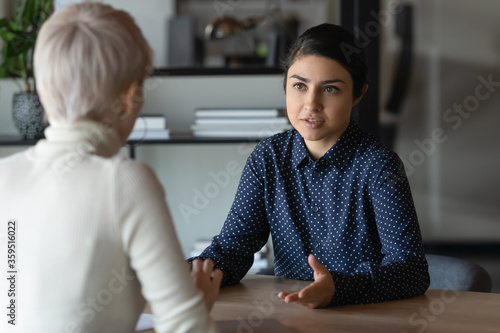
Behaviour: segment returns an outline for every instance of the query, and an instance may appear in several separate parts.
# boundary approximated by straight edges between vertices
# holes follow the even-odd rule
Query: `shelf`
[[[35,145],[37,141],[38,140],[24,140],[21,136],[11,135],[5,136],[7,135],[4,135],[0,136],[0,146],[28,146]]]
[[[251,143],[256,143],[262,140],[264,138],[195,138],[189,133],[185,133],[181,134],[174,134],[170,139],[152,140],[133,140],[127,141],[126,146],[129,150],[129,154],[130,158],[135,158],[135,149],[141,146],[146,145],[185,144],[228,144]],[[38,140],[24,140],[21,136],[11,135],[8,136],[0,135],[0,146],[31,146],[36,144]]]
[[[125,144],[128,146],[132,145],[136,146],[145,145],[172,144],[230,144],[252,142],[256,143],[262,140],[264,138],[196,138],[190,135],[173,135],[170,139],[150,140],[130,140]],[[30,146],[36,144],[37,140],[25,140],[20,136],[0,136],[0,146]]]
[[[221,75],[274,75],[283,73],[281,69],[276,67],[267,67],[257,66],[253,67],[249,66],[249,67],[230,68],[224,67],[204,67],[174,68],[155,68],[150,76],[198,76]]]
[[[235,68],[225,67],[169,67],[153,68],[152,72],[150,76],[191,76],[232,75],[280,75],[284,72],[278,67],[254,66],[247,65],[249,66]],[[28,77],[32,78],[32,71],[28,70]],[[12,78],[19,78],[16,76],[12,76]]]

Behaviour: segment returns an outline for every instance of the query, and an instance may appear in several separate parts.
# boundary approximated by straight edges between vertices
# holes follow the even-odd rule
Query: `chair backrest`
[[[466,291],[491,292],[492,286],[492,279],[486,270],[477,264],[469,261],[452,257],[439,255],[426,254],[426,258],[429,266],[430,282],[429,289],[442,289]],[[261,270],[255,274],[267,275],[274,275],[274,266]]]
[[[425,254],[429,265],[430,283],[430,289],[444,289],[466,291],[491,292],[492,286],[492,279],[486,270],[477,264],[469,261],[452,257],[439,255]]]

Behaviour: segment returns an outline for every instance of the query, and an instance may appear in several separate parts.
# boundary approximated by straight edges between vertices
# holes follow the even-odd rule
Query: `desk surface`
[[[247,275],[240,284],[222,289],[211,313],[212,318],[218,322],[225,321],[232,321],[228,327],[220,332],[298,332],[312,332],[316,333],[329,332],[395,332],[399,333],[422,332],[461,333],[500,332],[500,294],[477,293],[430,289],[423,295],[409,299],[366,305],[354,305],[312,310],[293,304],[286,304],[277,297],[278,291],[298,291],[310,282],[291,280],[267,276]],[[272,326],[277,324],[281,329]]]

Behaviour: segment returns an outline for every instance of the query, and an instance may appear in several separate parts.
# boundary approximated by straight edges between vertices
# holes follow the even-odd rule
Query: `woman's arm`
[[[130,256],[130,265],[135,271],[141,283],[143,295],[150,304],[154,316],[155,328],[157,332],[217,332],[216,327],[209,317],[202,293],[197,290],[189,274],[189,269],[185,263],[169,211],[165,201],[164,191],[153,171],[146,165],[131,160],[122,160],[115,174],[116,190],[116,219],[118,223],[118,232],[122,242],[124,252]],[[211,287],[219,289],[218,285]]]
[[[255,150],[248,159],[244,168],[233,204],[219,235],[213,237],[211,245],[204,250],[200,256],[187,260],[191,261],[196,258],[213,260],[216,268],[220,268],[223,272],[222,287],[238,283],[246,274],[253,264],[254,254],[264,246],[269,236],[269,227],[266,216],[263,177],[263,168],[260,164],[260,159]]]
[[[380,302],[395,299],[401,299],[423,294],[427,289],[430,283],[427,263],[422,242],[420,229],[409,185],[402,162],[396,154],[392,153],[390,158],[380,167],[373,171],[374,177],[368,185],[369,197],[373,210],[378,233],[380,239],[383,258],[381,263],[367,262],[360,263],[353,274],[346,274],[339,272],[331,272],[335,285],[335,294],[330,305]]]

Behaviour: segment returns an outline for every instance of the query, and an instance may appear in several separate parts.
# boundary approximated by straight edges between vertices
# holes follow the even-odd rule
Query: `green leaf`
[[[10,77],[15,76],[22,77],[22,70],[20,66],[21,57],[16,57],[14,58],[5,59],[4,63],[0,66],[0,69],[2,69],[4,74],[4,77]]]
[[[9,19],[4,19],[0,20],[0,31],[6,30],[11,31],[22,31],[22,27],[13,22],[8,20]]]
[[[9,77],[5,68],[3,64],[0,67],[0,78],[5,78]]]
[[[20,37],[19,32],[11,29],[2,29],[4,30],[0,30],[0,34],[6,37],[1,37],[5,40],[3,41],[9,42],[12,40]]]
[[[0,31],[0,38],[6,43],[8,43],[15,39],[16,39],[17,36],[12,32],[7,30],[4,30]],[[7,46],[7,45],[8,44],[4,45]]]
[[[9,45],[7,47],[7,51],[6,56],[7,58],[11,58],[16,57],[29,51],[33,47],[33,43],[30,41],[19,41],[18,43]]]
[[[32,55],[36,40],[37,35],[40,27],[47,19],[51,15],[53,7],[53,0],[16,0],[16,7],[13,19],[4,18],[0,19],[0,37],[4,42],[1,51],[3,62],[0,66],[0,77],[15,77],[24,79],[27,88],[29,88],[29,81],[27,73],[32,67]]]
[[[40,0],[26,0],[25,6],[24,9],[22,16],[22,26],[26,29],[32,26],[37,23],[38,19],[38,14],[40,7]]]
[[[15,22],[18,24],[20,24],[22,20],[22,15],[25,1],[22,0],[18,0],[16,8],[14,14],[13,18],[13,22]],[[30,1],[28,0],[27,0],[26,1]]]
[[[7,18],[3,18],[1,19],[0,20],[0,29],[6,28],[10,27],[10,22]]]
[[[34,45],[35,41],[35,37],[36,35],[28,33],[24,33],[17,31],[1,30],[0,32],[0,36],[4,41],[5,42],[4,47],[8,47],[10,45],[14,46],[14,48],[18,46],[18,45],[30,43]]]

